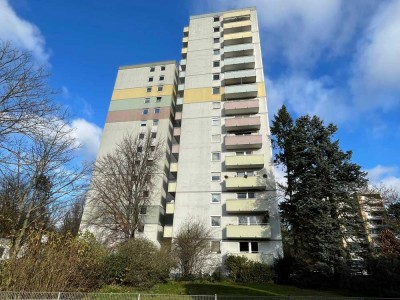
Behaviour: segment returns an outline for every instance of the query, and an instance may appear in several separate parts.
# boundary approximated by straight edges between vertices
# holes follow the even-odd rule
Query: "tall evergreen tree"
[[[274,117],[271,128],[273,145],[276,151],[275,164],[283,166],[288,185],[284,186],[285,198],[281,205],[282,217],[287,227],[287,233],[297,256],[310,266],[319,266],[328,271],[333,275],[338,272],[338,268],[350,258],[363,256],[366,244],[362,221],[358,212],[358,207],[353,194],[366,185],[366,173],[361,171],[361,167],[351,162],[352,151],[343,152],[340,148],[338,140],[332,140],[338,128],[332,124],[325,126],[322,120],[315,116],[303,116],[293,121],[284,105]]]

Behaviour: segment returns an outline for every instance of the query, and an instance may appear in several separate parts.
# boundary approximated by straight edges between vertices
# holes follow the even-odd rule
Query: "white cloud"
[[[400,91],[400,5],[400,1],[389,1],[387,4],[381,7],[372,20],[367,29],[364,36],[359,44],[359,47],[354,64],[354,77],[351,81],[356,102],[360,109],[380,108],[384,110],[388,110],[397,105],[400,105],[400,101],[399,97],[393,94]]]
[[[100,144],[100,140],[102,132],[102,129],[95,124],[87,121],[87,120],[79,118],[72,121],[71,126],[73,129],[72,135],[82,147],[81,150],[86,159],[91,160],[95,159]]]
[[[378,186],[382,184],[390,188],[390,187],[395,189],[399,191],[400,193],[400,177],[397,176],[398,172],[398,167],[394,166],[386,166],[378,165],[373,168],[366,170],[368,173],[368,180],[369,178],[371,184]]]
[[[0,0],[0,39],[7,41],[11,41],[18,48],[31,51],[36,59],[39,63],[48,63],[49,55],[45,48],[45,40],[39,29],[33,24],[25,20],[18,16],[7,0]]]
[[[331,80],[327,77],[316,79],[312,79],[300,74],[293,74],[274,80],[266,79],[267,87],[268,101],[270,116],[276,113],[280,106],[284,103],[290,107],[297,115],[303,115],[307,114],[320,116],[324,121],[331,122],[340,123],[350,118],[351,111],[343,96],[340,91],[330,86]]]

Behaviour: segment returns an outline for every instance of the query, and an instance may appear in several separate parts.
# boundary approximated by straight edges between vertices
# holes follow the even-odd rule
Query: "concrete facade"
[[[153,205],[147,209],[145,228],[143,235],[156,242],[171,241],[183,223],[191,219],[200,220],[212,229],[215,257],[221,261],[229,254],[245,256],[253,260],[269,262],[282,253],[282,244],[271,147],[265,86],[257,16],[255,8],[245,9],[190,17],[189,26],[184,28],[179,73],[174,61],[123,67],[119,69],[98,156],[100,157],[113,149],[125,132],[140,133],[144,121],[148,127],[154,119],[158,117],[157,136],[165,137],[169,144],[166,149],[165,176],[159,183],[159,190],[153,192]],[[83,218],[93,209],[93,204],[89,201]],[[160,85],[164,85],[162,91],[157,90]],[[157,117],[153,111],[159,107]],[[149,110],[143,115],[144,108]],[[166,66],[162,72],[160,66]]]

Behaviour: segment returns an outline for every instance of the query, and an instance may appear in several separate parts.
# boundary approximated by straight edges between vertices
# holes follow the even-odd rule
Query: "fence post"
[[[140,300],[140,293],[138,293],[138,300]]]
[[[215,294],[215,300],[217,300],[217,294]]]
[[[57,300],[60,300],[61,298],[61,292],[58,292],[58,295]]]

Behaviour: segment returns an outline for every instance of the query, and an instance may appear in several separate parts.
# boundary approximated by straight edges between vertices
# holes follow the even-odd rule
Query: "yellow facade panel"
[[[224,24],[224,29],[236,28],[241,27],[250,26],[252,25],[250,20],[245,20],[247,21],[235,22]]]
[[[224,40],[226,41],[236,39],[248,38],[252,37],[252,32],[240,32],[236,33],[228,34],[224,35]]]
[[[184,92],[184,103],[208,102],[213,101],[221,101],[223,93],[224,93],[224,87],[220,87],[220,94],[214,94],[212,93],[213,89],[212,87],[205,87],[207,88],[186,89]]]
[[[242,16],[246,16],[250,15],[250,10],[243,10],[241,11],[231,12],[223,14],[223,17],[224,19],[238,17]]]
[[[266,95],[265,82],[259,82],[258,84],[257,82],[257,87],[258,93],[257,97],[266,97]]]
[[[145,87],[136,88],[120,89],[114,90],[112,96],[111,100],[119,100],[126,99],[143,98],[148,97],[163,96],[172,95],[174,86],[172,85],[164,85],[162,91],[158,91],[158,87],[156,86],[152,86],[152,90],[151,92],[147,92],[147,88]]]

